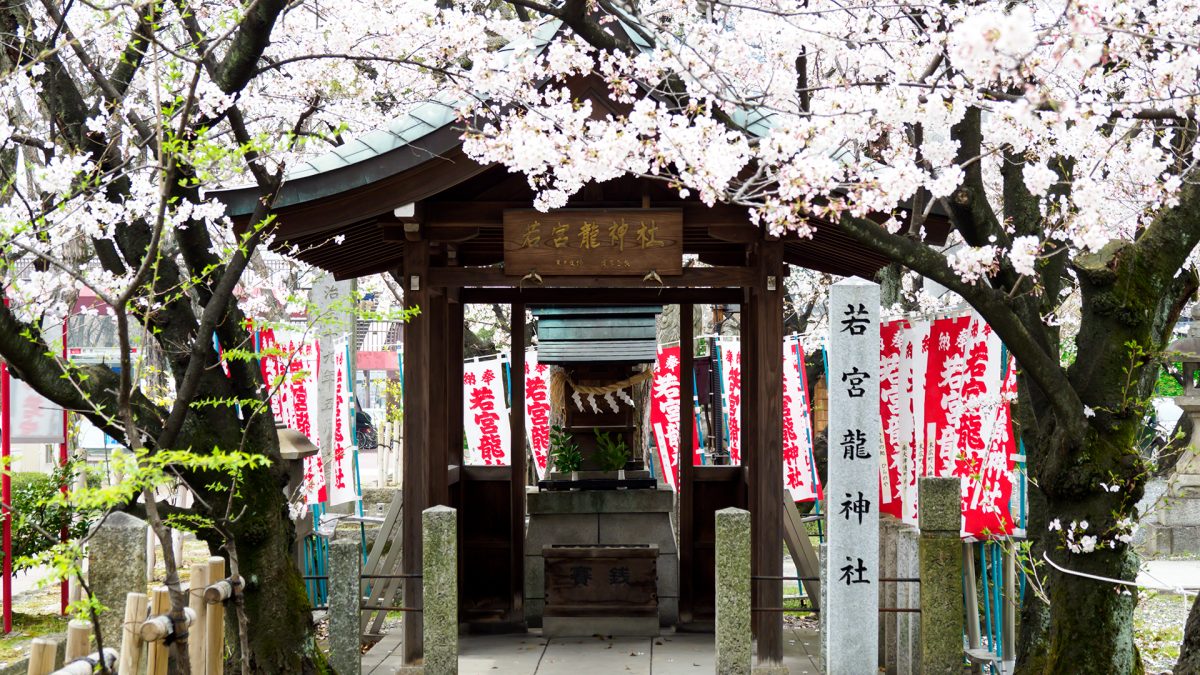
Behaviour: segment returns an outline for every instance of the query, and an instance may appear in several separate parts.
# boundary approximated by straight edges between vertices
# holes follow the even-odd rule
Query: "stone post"
[[[830,289],[828,369],[829,377],[829,445],[826,495],[828,499],[827,520],[828,545],[826,559],[827,603],[821,608],[825,617],[824,647],[825,671],[829,675],[858,675],[877,672],[879,666],[880,532],[878,503],[880,458],[882,450],[879,405],[880,344],[878,285],[852,277],[834,284]]]
[[[330,661],[338,675],[359,675],[361,668],[361,627],[360,618],[362,557],[359,537],[335,536],[329,546],[328,599]]]
[[[751,671],[751,517],[748,511],[731,507],[716,511],[715,540],[715,575],[716,597],[715,624],[715,662],[717,675],[748,675]]]
[[[424,671],[426,675],[450,675],[458,672],[458,665],[457,510],[446,506],[435,506],[422,511],[422,540],[423,548],[422,571],[424,628],[423,632],[424,650]]]
[[[89,542],[88,584],[93,597],[108,609],[100,617],[100,627],[106,644],[117,644],[120,639],[126,595],[131,592],[142,592],[146,590],[147,569],[146,544],[149,528],[146,522],[123,512],[113,512],[106,517],[94,532]]]
[[[964,604],[962,582],[962,547],[961,538],[960,478],[920,477],[919,482],[919,566],[921,582],[920,595],[920,644],[921,672],[932,675],[960,675],[963,667]]]
[[[921,672],[920,665],[920,625],[919,616],[911,613],[898,613],[897,649],[897,675],[917,675]],[[896,556],[897,560],[897,576],[901,578],[920,578],[918,550],[919,546],[919,530],[911,525],[903,524],[898,532]],[[920,584],[906,582],[897,584],[898,590],[898,608],[920,608]]]

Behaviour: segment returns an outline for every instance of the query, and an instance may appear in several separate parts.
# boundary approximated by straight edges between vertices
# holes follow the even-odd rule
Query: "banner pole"
[[[69,463],[68,448],[68,412],[65,405],[62,409],[62,442],[59,449],[59,455],[60,465],[63,471],[62,483],[59,491],[65,496],[68,491],[68,484],[69,480],[66,470]],[[69,583],[65,578],[60,584],[60,611],[62,615],[66,615],[69,602]],[[67,361],[69,352],[67,347],[68,333],[68,324],[70,312],[63,317],[62,334],[63,347],[62,351],[64,362]],[[65,544],[69,538],[69,523],[65,521],[60,531],[60,541]]]

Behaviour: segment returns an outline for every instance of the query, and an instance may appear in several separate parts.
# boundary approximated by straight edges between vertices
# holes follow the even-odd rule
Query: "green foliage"
[[[550,437],[550,453],[556,471],[565,472],[577,471],[582,463],[582,454],[572,436],[559,425],[554,425],[551,430]]]
[[[1164,367],[1160,366],[1157,380],[1155,386],[1154,396],[1159,397],[1175,397],[1183,395],[1183,388],[1180,383],[1173,374]],[[1177,370],[1180,364],[1176,364]]]
[[[623,437],[599,430],[595,427],[594,431],[597,444],[595,458],[601,470],[612,471],[624,468],[629,456],[628,448]]]
[[[94,509],[78,509],[61,500],[60,486],[75,469],[75,464],[69,464],[67,468],[58,467],[50,474],[24,472],[12,474],[12,504],[14,516],[12,538],[15,570],[20,570],[29,567],[26,559],[48,550],[55,545],[58,534],[65,526],[71,538],[83,537],[100,512]]]

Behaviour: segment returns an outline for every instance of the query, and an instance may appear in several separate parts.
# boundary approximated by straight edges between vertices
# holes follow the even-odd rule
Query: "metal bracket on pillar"
[[[767,291],[777,291],[777,277],[774,275],[770,275],[766,277]]]
[[[415,292],[420,291],[420,275],[410,275],[409,280],[409,290]]]

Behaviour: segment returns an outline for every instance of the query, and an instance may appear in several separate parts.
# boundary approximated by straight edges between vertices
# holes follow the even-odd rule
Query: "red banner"
[[[898,518],[903,517],[903,466],[906,462],[909,439],[901,432],[902,421],[909,412],[904,405],[906,396],[911,392],[908,375],[908,362],[905,358],[905,333],[909,326],[906,320],[881,323],[880,329],[881,351],[879,388],[880,398],[881,435],[883,455],[879,464],[880,486],[880,513],[890,514]]]
[[[545,478],[549,452],[551,427],[550,420],[551,409],[549,389],[549,366],[537,363],[537,351],[531,350],[526,352],[525,367],[525,403],[526,429],[536,472],[539,480]]]
[[[990,424],[984,429],[988,442],[985,452],[965,456],[959,463],[956,472],[962,479],[963,537],[986,538],[1011,534],[1015,527],[1009,507],[1013,489],[1012,475],[1013,465],[1012,457],[1018,451],[1012,431],[1010,401],[1016,397],[1015,362],[1010,359],[998,404],[993,415],[988,415]]]
[[[679,402],[680,384],[680,346],[660,348],[654,368],[651,394],[650,421],[654,436],[656,449],[662,470],[663,478],[673,490],[678,488],[678,455],[680,408]]]

